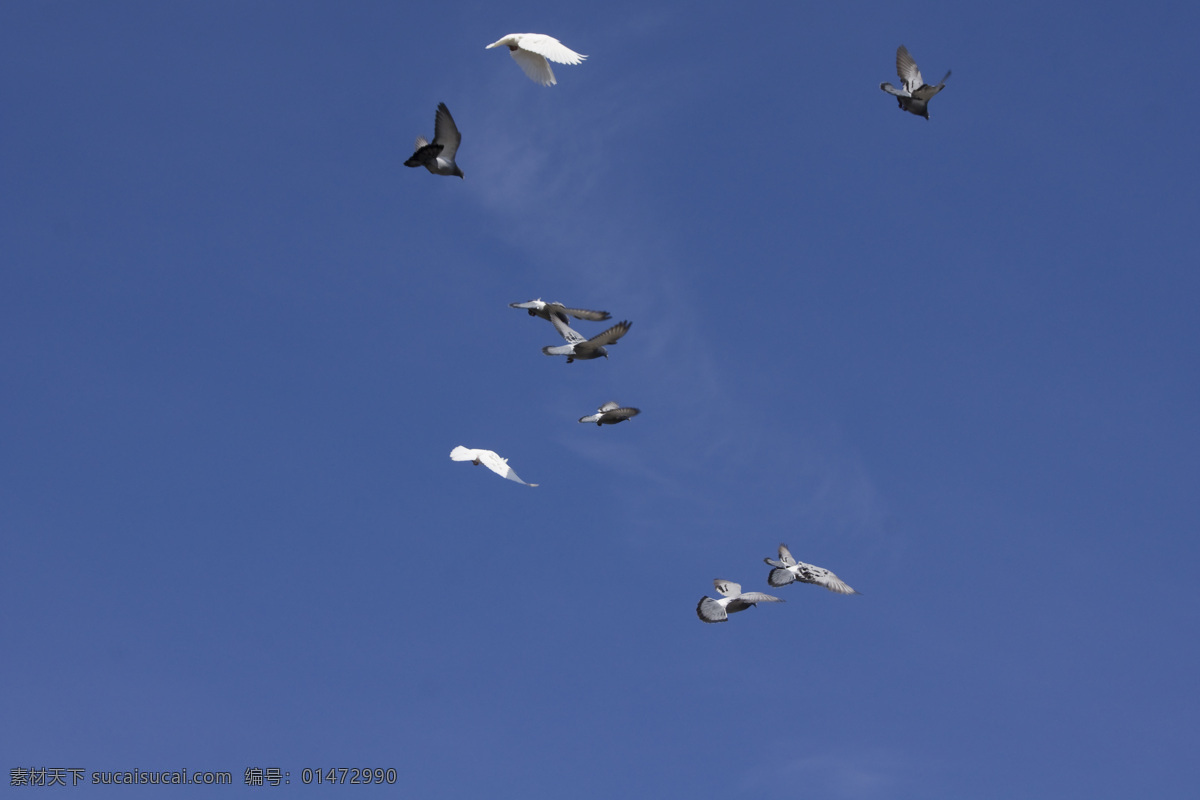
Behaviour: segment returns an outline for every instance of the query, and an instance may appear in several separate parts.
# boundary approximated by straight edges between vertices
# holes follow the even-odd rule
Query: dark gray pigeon
[[[616,424],[629,419],[639,414],[640,410],[636,408],[622,407],[613,400],[599,407],[598,413],[583,417],[579,419],[580,423],[594,423],[598,426],[606,424]]]
[[[597,311],[582,309],[568,308],[557,302],[546,303],[539,298],[522,303],[509,303],[510,307],[528,310],[529,316],[536,316],[549,321],[552,313],[564,323],[567,323],[567,315],[579,319],[593,321],[604,321],[611,318],[611,314],[606,311]]]
[[[405,166],[413,168],[423,166],[436,175],[465,177],[455,162],[455,156],[461,141],[461,135],[445,103],[439,103],[435,118],[435,130],[434,139],[431,144],[423,137],[417,137],[415,144],[415,153],[404,162]]]
[[[561,346],[548,346],[541,348],[544,354],[552,356],[562,355],[567,357],[568,364],[577,359],[588,360],[601,357],[608,358],[606,346],[615,342],[625,335],[631,325],[630,321],[622,321],[594,337],[587,339],[571,328],[555,314],[551,314],[549,319],[568,344]]]
[[[903,89],[898,89],[890,83],[886,82],[880,84],[881,89],[897,98],[900,109],[925,118],[929,120],[928,107],[929,100],[943,89],[945,81],[951,76],[950,70],[935,87],[926,84],[917,65],[904,45],[900,45],[896,54],[897,73],[903,84]]]

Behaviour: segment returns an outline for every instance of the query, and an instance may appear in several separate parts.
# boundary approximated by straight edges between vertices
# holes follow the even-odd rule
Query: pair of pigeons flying
[[[779,544],[777,561],[766,557],[763,562],[774,567],[768,575],[768,585],[778,588],[798,581],[823,586],[833,592],[843,594],[859,594],[829,570],[795,560],[785,544]],[[742,593],[740,585],[723,579],[714,579],[714,588],[723,597],[719,600],[706,596],[702,597],[696,609],[699,619],[707,624],[727,621],[729,614],[744,610],[761,602],[786,602],[780,598],[760,592]]]
[[[595,311],[583,309],[568,308],[557,302],[545,303],[541,298],[522,303],[511,303],[510,307],[528,310],[529,315],[549,320],[568,344],[560,346],[548,346],[541,348],[544,354],[552,356],[567,356],[567,364],[577,360],[588,360],[601,357],[608,358],[607,345],[613,344],[626,334],[631,325],[630,321],[623,321],[589,339],[571,328],[567,323],[568,316],[583,320],[602,321],[610,319],[611,315],[606,311]]]

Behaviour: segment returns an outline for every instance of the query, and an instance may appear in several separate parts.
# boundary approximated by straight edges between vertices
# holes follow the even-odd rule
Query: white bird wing
[[[925,83],[917,65],[906,47],[902,44],[898,48],[896,57],[897,73],[902,80],[906,91],[910,94]]]
[[[786,566],[793,566],[797,564],[797,562],[793,557],[786,545],[781,543],[778,549],[779,560]]]
[[[536,311],[544,308],[547,304],[540,299],[537,299],[521,303],[511,303],[508,305],[512,308],[516,308]]]
[[[622,321],[596,336],[577,345],[577,350],[593,350],[615,342],[625,335],[631,325],[630,321]],[[560,323],[556,322],[556,326]]]
[[[700,600],[696,610],[699,618],[706,623],[715,623],[727,621],[727,612],[720,602],[708,596],[704,596]]]
[[[461,135],[448,109],[444,103],[439,103],[435,118],[435,130],[434,143],[444,146],[439,156],[451,162],[454,161],[456,152],[461,142]]]
[[[586,338],[572,329],[555,314],[550,314],[550,320],[556,329],[569,344],[574,345],[578,345],[587,342]]]
[[[495,452],[486,451],[478,451],[481,463],[500,476],[519,483],[530,486],[537,486],[537,484],[527,484],[525,481],[521,480],[507,463],[507,460],[501,457]]]
[[[911,97],[910,93],[905,90],[898,89],[889,82],[880,83],[880,88],[891,95],[899,97]]]
[[[594,414],[582,417],[579,420],[580,423],[598,423],[602,414]]]
[[[714,579],[714,587],[720,594],[726,597],[735,597],[741,594],[741,588],[740,584],[721,579]]]
[[[518,47],[518,49],[510,49],[511,56],[531,80],[544,86],[556,85],[556,80],[551,67],[544,57],[534,52]]]
[[[830,571],[818,568],[820,572],[815,577],[813,582],[833,592],[843,594],[860,594],[849,586]]]
[[[477,456],[481,451],[469,449],[462,446],[457,446],[450,452],[450,459],[457,461],[474,461]]]
[[[555,38],[544,34],[523,34],[518,43],[519,49],[529,51],[557,63],[572,65],[577,65],[588,57],[578,53],[568,48]]]
[[[731,604],[736,603],[743,603],[749,605],[764,602],[786,602],[783,599],[759,592],[750,592],[738,596]]]

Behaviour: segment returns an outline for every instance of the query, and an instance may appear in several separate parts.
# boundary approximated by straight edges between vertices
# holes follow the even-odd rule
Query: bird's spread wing
[[[631,325],[630,321],[623,321],[592,338],[582,343],[582,349],[589,350],[595,349],[615,342],[625,335]]]
[[[457,446],[450,452],[450,459],[457,461],[474,461],[480,451],[469,449],[462,446]]]
[[[517,63],[531,80],[544,86],[556,85],[556,80],[550,65],[544,57],[538,54],[519,47],[518,49],[511,49],[510,54]]]
[[[600,406],[598,411],[602,413],[615,410],[621,407],[619,405],[616,401],[610,401]]]
[[[722,579],[714,579],[714,586],[717,591],[725,597],[737,597],[741,592],[741,585]]]
[[[530,486],[537,486],[537,484],[528,484],[517,476],[515,472],[508,466],[507,461],[492,451],[479,451],[481,463],[500,476],[519,483]]]
[[[434,144],[441,144],[443,148],[440,155],[447,160],[453,162],[458,148],[461,142],[461,135],[448,109],[444,103],[439,103],[435,119],[435,129]]]
[[[763,602],[785,602],[785,600],[759,592],[750,592],[738,596],[734,602],[741,602],[748,605]]]
[[[888,93],[898,97],[908,97],[911,95],[907,91],[895,88],[890,82],[885,82],[880,84],[881,89]]]
[[[572,329],[555,314],[550,314],[550,320],[556,329],[569,344],[573,345],[584,344],[587,340],[582,335]]]
[[[715,623],[727,621],[727,613],[724,607],[717,601],[705,595],[699,602],[697,609],[697,614],[701,621],[708,623]]]
[[[610,419],[627,420],[639,414],[640,410],[636,408],[627,407],[623,407],[610,410],[605,413],[605,417]]]
[[[580,64],[587,56],[574,52],[552,36],[541,34],[527,34],[521,37],[519,44],[520,49],[529,51],[557,63],[572,65]]]
[[[781,543],[778,549],[779,560],[786,566],[793,566],[797,564],[796,560],[793,557],[786,545]]]
[[[568,308],[559,306],[559,310],[575,318],[591,321],[605,321],[611,318],[611,314],[606,311],[598,311],[582,309]]]
[[[858,594],[858,592],[839,579],[835,574],[826,569],[805,564],[802,569],[802,577],[807,582],[822,586],[833,592],[843,594]]]
[[[919,68],[904,45],[899,45],[896,56],[897,74],[902,80],[906,90],[910,93],[924,84]]]
[[[778,588],[792,583],[797,579],[793,572],[785,568],[781,568],[777,567],[770,572],[768,576],[768,583],[771,587]]]
[[[938,93],[944,88],[945,82],[951,74],[949,71],[936,86],[923,85],[914,91],[913,95],[918,99],[927,101]]]

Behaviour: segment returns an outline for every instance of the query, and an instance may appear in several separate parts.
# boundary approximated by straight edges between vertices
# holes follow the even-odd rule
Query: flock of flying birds
[[[513,308],[526,309],[529,315],[548,320],[565,341],[564,345],[542,347],[544,355],[565,356],[568,362],[608,357],[607,346],[614,344],[628,332],[631,322],[622,321],[593,337],[586,338],[568,325],[568,317],[590,321],[607,321],[611,316],[608,312],[569,308],[558,302],[547,303],[539,299],[509,305]],[[505,46],[529,79],[546,87],[558,83],[548,61],[577,66],[588,56],[574,52],[550,35],[532,33],[509,34],[485,48]],[[455,160],[462,137],[446,104],[438,103],[433,141],[418,136],[413,155],[403,163],[412,168],[423,166],[434,175],[465,177]],[[880,89],[896,97],[900,109],[929,120],[928,102],[943,89],[950,71],[934,86],[926,84],[919,69],[905,45],[898,46],[895,65],[903,86],[899,89],[888,82],[880,83]],[[835,593],[859,594],[829,570],[795,560],[785,544],[779,544],[778,559],[763,559],[772,568],[766,582],[775,589],[796,582],[820,585]],[[760,592],[743,593],[739,584],[716,578],[713,585],[722,598],[701,597],[696,610],[699,619],[707,623],[726,622],[729,615],[764,602],[785,602],[780,598]],[[504,478],[533,488],[539,484],[524,482],[508,464],[507,460],[493,451],[455,446],[449,458],[484,466]],[[640,414],[640,410],[611,401],[600,406],[597,412],[580,418],[579,423],[617,424]]]

